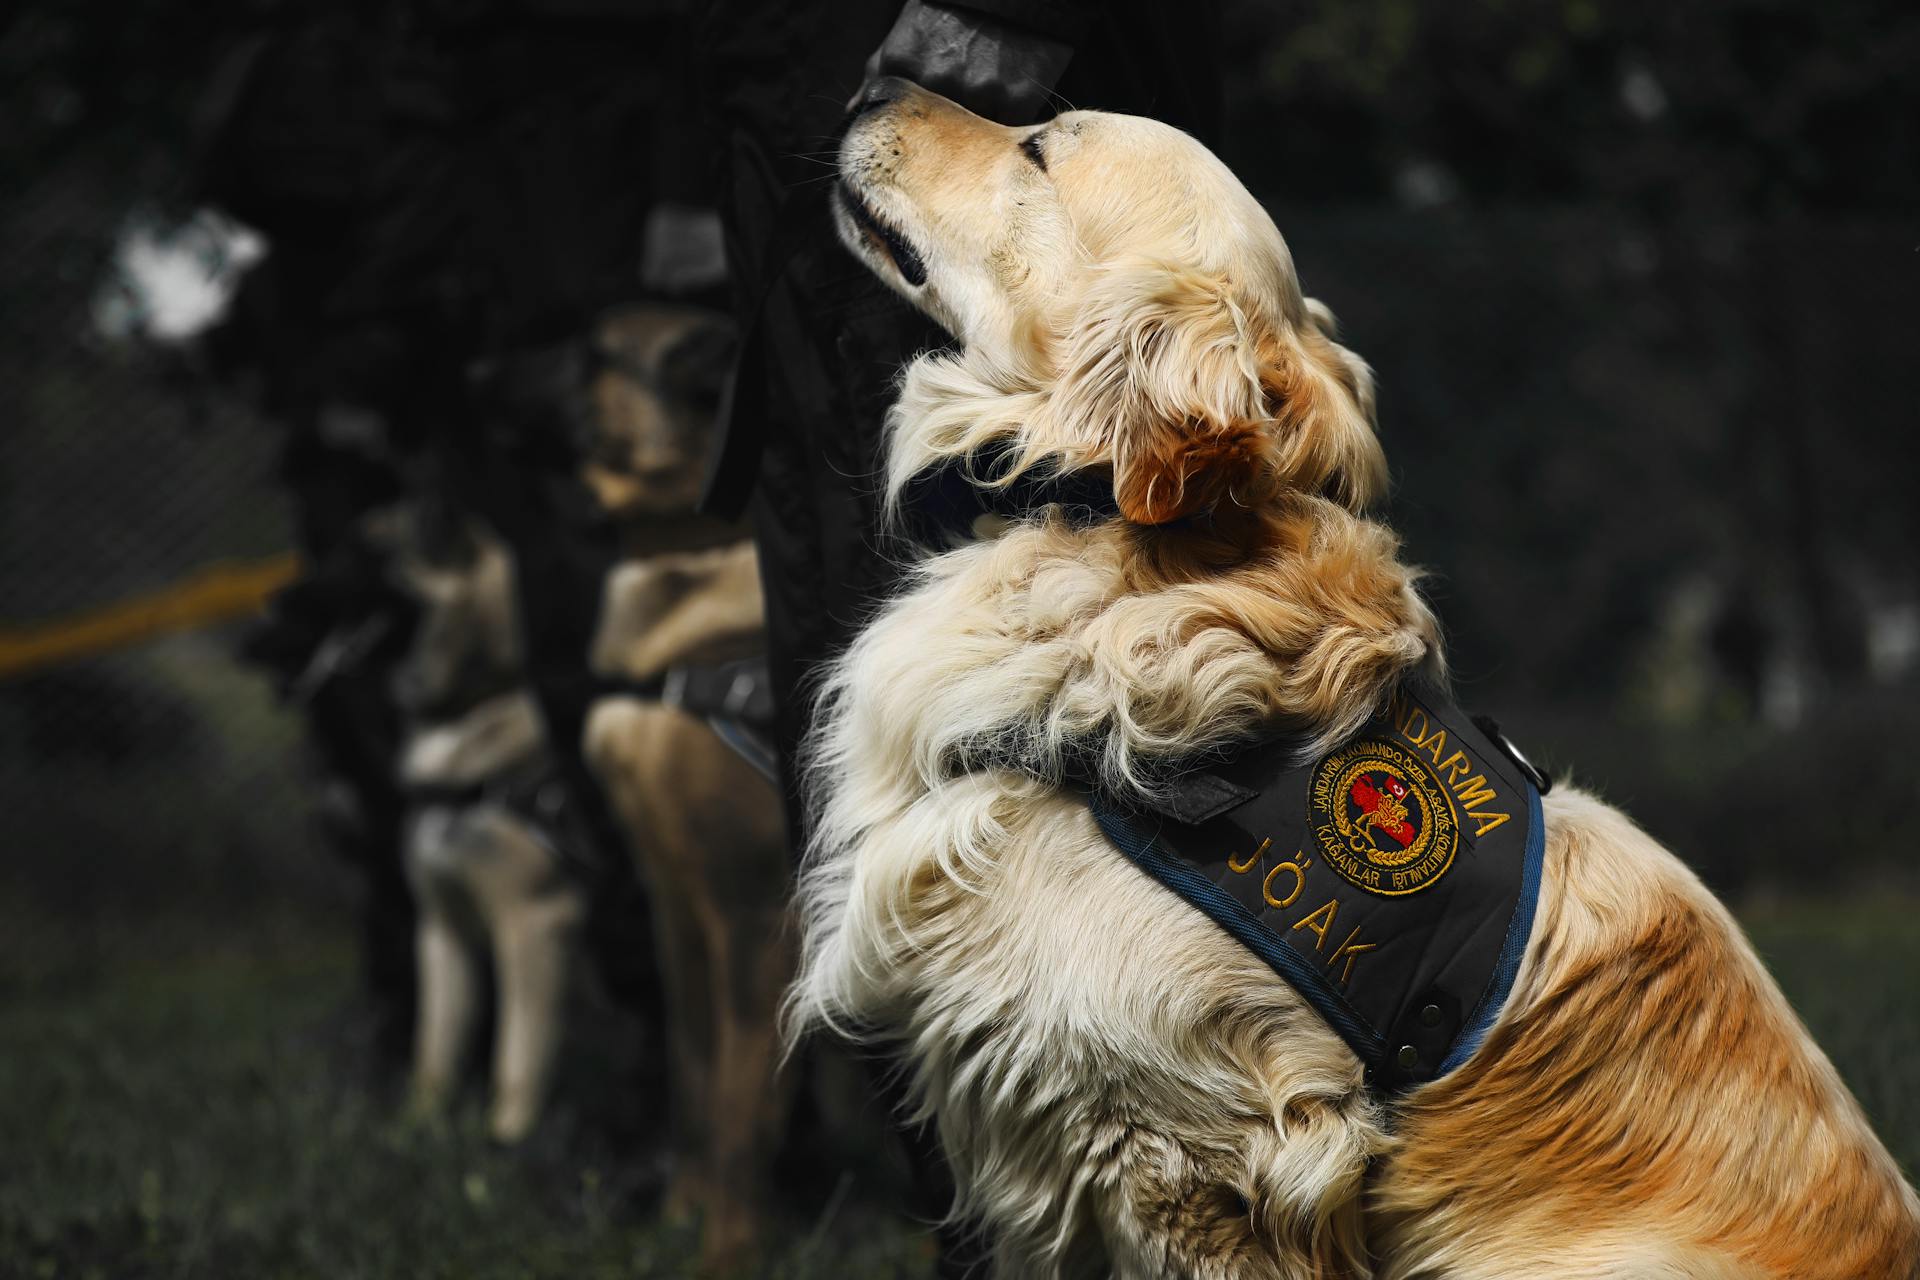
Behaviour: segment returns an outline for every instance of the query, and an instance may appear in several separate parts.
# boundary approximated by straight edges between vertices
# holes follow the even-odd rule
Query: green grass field
[[[579,1111],[564,1108],[531,1150],[506,1154],[487,1145],[470,1111],[436,1130],[402,1121],[390,1097],[344,1066],[353,1034],[354,959],[340,932],[309,920],[261,918],[212,939],[186,925],[118,933],[95,920],[79,961],[51,926],[0,929],[6,966],[0,1037],[0,1274],[45,1277],[400,1277],[675,1277],[689,1272],[689,1236],[652,1218],[649,1204],[659,1176]],[[1920,1060],[1920,934],[1910,924],[1917,903],[1896,899],[1836,905],[1755,907],[1747,916],[1758,945],[1907,1168],[1920,1163],[1920,1106],[1912,1063]],[[813,1221],[794,1221],[768,1274],[786,1277],[925,1276],[929,1272],[925,1232],[862,1208],[858,1192]]]
[[[406,1118],[390,1086],[376,1086],[357,1068],[354,955],[342,938],[296,920],[255,922],[215,943],[163,930],[90,947],[84,964],[69,966],[40,951],[10,958],[11,988],[0,1015],[0,1277],[146,1277],[643,1277],[689,1273],[691,1233],[659,1222],[649,1210],[661,1173],[628,1132],[636,1127],[629,1113],[610,1126],[563,1104],[528,1149],[506,1153],[484,1139],[475,1105],[432,1127]],[[910,1223],[879,1220],[843,1195],[822,1218],[793,1222],[765,1273],[779,1278],[924,1275],[931,1245]],[[607,1064],[572,1062],[565,1078],[617,1113],[633,1109],[608,1100]],[[174,955],[142,955],[138,942],[179,945]]]

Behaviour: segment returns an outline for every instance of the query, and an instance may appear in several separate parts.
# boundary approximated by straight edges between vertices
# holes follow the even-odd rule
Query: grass
[[[45,930],[0,928],[8,997],[0,1012],[0,1274],[42,1277],[327,1277],[667,1277],[689,1273],[691,1239],[652,1214],[659,1169],[586,1110],[563,1108],[530,1151],[507,1153],[489,1146],[470,1112],[437,1129],[403,1122],[391,1096],[353,1068],[355,971],[345,932],[322,921],[257,916],[220,934],[150,922],[97,943],[78,967],[61,963]],[[1920,1058],[1920,938],[1910,926],[1912,901],[1876,900],[1810,905],[1781,901],[1755,906],[1746,915],[1757,944],[1908,1170],[1920,1163],[1920,1109],[1910,1064]],[[774,1277],[909,1277],[929,1274],[925,1233],[860,1205],[858,1195],[829,1222],[794,1223],[765,1272]]]
[[[185,959],[152,962],[125,944],[104,965],[97,951],[78,980],[42,963],[35,981],[0,1010],[0,1275],[140,1280],[148,1277],[351,1278],[360,1277],[668,1277],[691,1272],[692,1234],[653,1216],[660,1171],[644,1143],[625,1142],[576,1108],[563,1108],[528,1150],[505,1152],[486,1141],[474,1108],[432,1127],[405,1119],[392,1093],[355,1068],[354,960],[341,935],[282,921],[263,938],[250,929],[227,945],[198,946]],[[855,1206],[825,1222],[793,1223],[764,1273],[781,1278],[924,1275],[931,1252],[923,1233]],[[605,1077],[587,1081],[588,1093],[605,1093]]]
[[[1911,1182],[1920,1170],[1920,1039],[1920,929],[1915,928],[1920,902],[1902,894],[1863,895],[1842,901],[1797,901],[1783,897],[1750,904],[1742,914],[1751,939],[1815,1038],[1832,1059]]]

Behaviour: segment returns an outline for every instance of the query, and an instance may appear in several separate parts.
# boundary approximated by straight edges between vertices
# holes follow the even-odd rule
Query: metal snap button
[[[1403,1069],[1410,1069],[1418,1065],[1419,1057],[1418,1049],[1411,1045],[1404,1045],[1398,1051],[1397,1060],[1398,1066]]]
[[[1442,1012],[1438,1005],[1428,1004],[1419,1011],[1419,1019],[1422,1024],[1428,1027],[1438,1026],[1441,1021]]]

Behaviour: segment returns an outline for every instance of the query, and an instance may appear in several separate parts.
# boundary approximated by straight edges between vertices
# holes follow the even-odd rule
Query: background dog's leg
[[[456,812],[440,806],[417,811],[408,825],[404,849],[407,878],[415,900],[417,988],[411,1106],[425,1115],[443,1109],[457,1087],[462,1061],[479,1016],[484,987],[483,957],[460,881],[462,856]]]
[[[711,1012],[713,979],[693,907],[682,883],[667,874],[659,874],[650,883],[667,1005],[672,1118],[676,1164],[665,1202],[668,1215],[683,1220],[702,1219],[716,1200],[724,1199],[724,1188],[716,1182],[707,1157],[710,1147],[708,1124],[712,1109],[710,1098],[716,1046]],[[655,864],[651,870],[668,874],[672,869]]]
[[[737,1268],[762,1242],[768,1170],[785,1127],[789,1091],[780,1074],[776,1025],[779,1000],[792,971],[794,942],[785,907],[789,873],[780,805],[768,785],[700,722],[671,708],[620,699],[598,705],[588,727],[589,754],[607,787],[649,891],[668,1011],[677,1170],[667,1196],[666,1212],[702,1223],[702,1267],[718,1274]]]
[[[773,1014],[794,969],[793,939],[784,912],[777,904],[757,912],[703,913],[710,968],[714,1055],[707,1099],[707,1159],[713,1184],[732,1193],[713,1197],[707,1209],[703,1242],[708,1259],[726,1262],[750,1250],[761,1229],[760,1208],[768,1201],[768,1162],[784,1131],[790,1104],[790,1082],[780,1070],[780,1047]]]
[[[516,906],[495,921],[494,942],[499,998],[499,1017],[495,1040],[489,1131],[498,1142],[513,1143],[525,1138],[537,1122],[545,1102],[562,1035],[570,961],[581,910],[573,895],[559,895]]]
[[[632,699],[614,697],[595,704],[586,729],[585,754],[605,786],[647,890],[666,1009],[666,1037],[675,1168],[662,1211],[670,1218],[693,1221],[718,1196],[705,1161],[708,1082],[714,1049],[706,951],[687,886],[705,853],[695,845],[679,813],[695,798],[678,791],[663,774],[664,761],[711,734],[677,711]],[[734,802],[728,800],[719,809],[726,814]]]
[[[481,959],[447,913],[428,900],[422,901],[416,939],[419,986],[412,1088],[414,1107],[427,1113],[443,1109],[458,1083],[459,1067],[477,1018],[482,984]]]

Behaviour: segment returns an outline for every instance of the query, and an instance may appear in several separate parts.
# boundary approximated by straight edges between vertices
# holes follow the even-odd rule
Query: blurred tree
[[[1591,0],[1470,0],[1442,6],[1411,0],[1245,0],[1229,7],[1226,52],[1232,117],[1230,156],[1243,171],[1275,173],[1277,192],[1291,199],[1379,199],[1404,194],[1408,166],[1426,163],[1444,168],[1448,190],[1473,203],[1613,198],[1750,213],[1807,210],[1913,210],[1920,196],[1920,10],[1884,0],[1707,0],[1682,6],[1642,0],[1603,5]]]
[[[1458,657],[1483,674],[1523,636],[1526,654],[1507,671],[1533,692],[1617,690],[1669,597],[1695,580],[1723,584],[1715,598],[1828,679],[1851,679],[1862,663],[1873,594],[1915,590],[1907,556],[1868,587],[1856,566],[1920,543],[1920,516],[1882,478],[1920,468],[1904,349],[1919,337],[1910,300],[1920,263],[1901,224],[1920,209],[1920,10],[1876,0],[1706,0],[1697,4],[1477,1],[1439,6],[1411,0],[1247,0],[1228,9],[1229,162],[1278,205],[1300,252],[1310,288],[1328,296],[1383,373],[1383,419],[1415,554],[1443,566]],[[1358,214],[1392,202],[1404,215]]]

